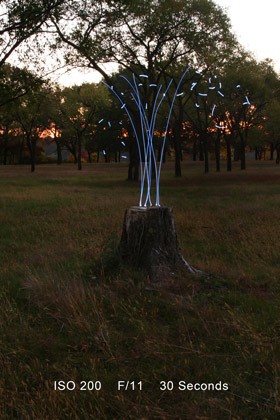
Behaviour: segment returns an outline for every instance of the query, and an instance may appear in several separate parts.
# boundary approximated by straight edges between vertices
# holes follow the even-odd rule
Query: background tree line
[[[49,51],[55,57],[63,57],[63,64],[69,66],[84,66],[98,71],[106,82],[120,94],[126,88],[118,75],[125,74],[129,79],[134,72],[138,83],[143,82],[140,75],[147,74],[149,83],[143,83],[142,95],[149,118],[157,92],[148,85],[167,84],[172,76],[174,81],[158,117],[156,147],[159,156],[161,148],[162,131],[172,96],[181,75],[188,66],[193,65],[180,87],[184,94],[176,99],[171,117],[168,135],[168,146],[175,154],[175,176],[181,176],[181,157],[185,151],[205,163],[205,172],[209,171],[209,155],[215,155],[216,169],[220,170],[221,151],[226,153],[227,169],[231,171],[231,159],[240,160],[242,170],[246,167],[245,156],[248,149],[255,151],[256,158],[261,159],[268,147],[272,160],[276,151],[278,163],[280,154],[279,123],[279,78],[269,61],[258,63],[238,44],[231,31],[229,19],[220,7],[211,0],[105,1],[59,1],[55,0],[25,1],[2,1],[0,73],[0,113],[1,135],[0,152],[2,164],[24,162],[27,149],[32,172],[35,168],[36,156],[40,155],[39,140],[43,133],[49,130],[57,149],[57,163],[62,161],[62,147],[67,149],[81,170],[82,150],[86,150],[89,162],[94,151],[98,156],[103,155],[106,161],[112,158],[119,161],[122,151],[129,153],[129,165],[128,178],[138,179],[139,155],[135,139],[128,121],[108,89],[102,85],[86,84],[69,88],[59,88],[41,76],[27,69],[6,64],[7,59],[13,54],[26,59],[26,67],[32,60],[43,62]],[[141,134],[141,126],[139,116],[132,100],[126,106],[136,122],[137,131]],[[120,66],[117,75],[105,70],[104,64],[113,62]],[[102,118],[105,122],[98,124]]]

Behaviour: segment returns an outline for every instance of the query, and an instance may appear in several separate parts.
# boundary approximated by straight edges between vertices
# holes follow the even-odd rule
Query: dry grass
[[[193,265],[214,275],[209,284],[184,276],[164,290],[149,290],[144,273],[120,265],[114,254],[120,236],[125,207],[137,204],[138,186],[125,181],[126,166],[108,165],[86,165],[81,173],[72,166],[39,166],[34,174],[29,174],[29,168],[0,167],[0,299],[0,362],[3,371],[0,392],[2,403],[0,419],[8,420],[92,419],[96,420],[163,419],[202,420],[277,420],[280,412],[279,364],[279,289],[280,267],[279,261],[280,169],[270,162],[252,162],[245,174],[236,167],[232,173],[202,175],[202,164],[186,162],[182,179],[173,179],[172,166],[168,163],[163,174],[161,191],[162,203],[174,207],[176,225],[183,255]],[[196,382],[226,382],[230,384],[229,392],[161,392],[158,385],[161,380]],[[102,391],[73,391],[55,392],[52,385],[54,380],[102,380]],[[116,392],[117,380],[143,380],[143,391]]]

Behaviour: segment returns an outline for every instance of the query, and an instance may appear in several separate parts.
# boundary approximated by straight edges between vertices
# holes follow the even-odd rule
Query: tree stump
[[[176,271],[184,269],[194,274],[204,274],[187,263],[182,256],[177,237],[174,220],[173,209],[166,207],[151,207],[147,208],[141,207],[132,207],[126,210],[124,220],[122,235],[119,247],[120,256],[126,262],[133,266],[141,268],[146,271],[152,281],[159,281],[171,277]]]

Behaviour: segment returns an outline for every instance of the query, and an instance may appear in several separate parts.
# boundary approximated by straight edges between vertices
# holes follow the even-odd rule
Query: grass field
[[[133,420],[171,419],[176,420],[275,420],[280,418],[280,170],[273,162],[248,162],[248,170],[241,172],[238,165],[229,173],[210,173],[205,177],[201,163],[186,162],[183,166],[183,177],[177,180],[173,175],[173,164],[168,163],[164,170],[161,185],[161,204],[173,207],[177,232],[183,255],[190,264],[213,275],[209,282],[188,276],[180,278],[168,287],[152,291],[143,273],[119,264],[115,252],[120,238],[125,208],[138,204],[139,185],[125,181],[127,167],[113,164],[86,165],[80,173],[73,165],[55,166],[38,166],[34,174],[29,173],[30,167],[0,166],[0,312],[1,420]],[[178,391],[178,381],[189,383],[228,383],[229,391]],[[73,391],[54,391],[54,380],[75,381],[77,388]],[[118,380],[142,382],[142,389],[117,391]],[[80,381],[102,381],[101,391],[78,390]],[[173,381],[174,391],[160,390],[160,381]]]

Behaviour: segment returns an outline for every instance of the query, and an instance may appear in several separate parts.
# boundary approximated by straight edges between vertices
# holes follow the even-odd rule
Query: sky
[[[262,60],[266,58],[273,59],[276,71],[280,73],[280,26],[279,22],[280,14],[280,0],[215,0],[215,3],[225,8],[228,15],[231,21],[233,31],[237,37],[238,41],[248,50],[254,54],[257,60]],[[91,71],[74,70],[69,73],[59,77],[59,83],[63,85],[68,86],[75,84],[80,84],[86,81],[91,82],[97,82],[102,78],[97,72]]]
[[[280,13],[280,0],[215,0],[215,3],[227,9],[227,13],[231,20],[233,31],[236,35],[239,42],[248,50],[254,53],[255,57],[259,60],[270,58],[274,60],[275,68],[280,73],[280,50],[279,46],[280,38],[280,27],[279,23]]]

